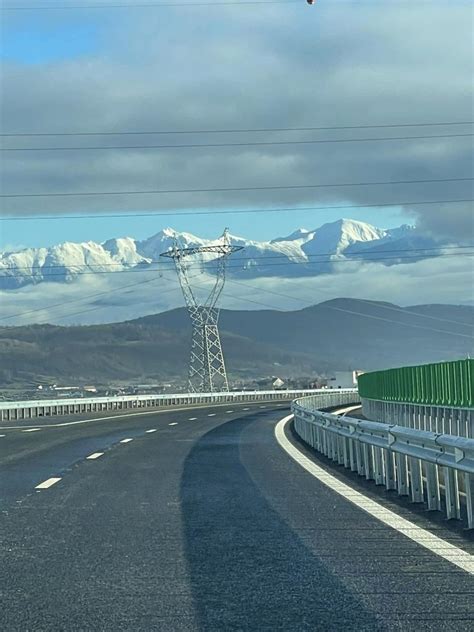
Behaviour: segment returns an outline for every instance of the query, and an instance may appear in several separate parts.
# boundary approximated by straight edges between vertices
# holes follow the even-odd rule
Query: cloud
[[[346,297],[385,301],[403,306],[418,304],[444,303],[453,304],[474,304],[474,295],[472,284],[472,261],[469,257],[425,260],[410,264],[401,264],[388,267],[376,263],[362,264],[351,262],[337,273],[300,279],[264,278],[242,281],[229,278],[222,296],[221,306],[228,309],[260,310],[265,309],[294,310],[335,298]],[[183,306],[184,302],[176,277],[168,273],[163,277],[142,273],[133,273],[80,278],[70,284],[43,283],[37,286],[28,286],[14,292],[0,291],[0,302],[2,306],[2,319],[0,325],[22,325],[31,323],[86,324],[122,321]],[[199,295],[203,296],[212,287],[212,280],[206,274],[197,274],[193,281]]]
[[[103,16],[101,53],[39,65],[6,63],[3,70],[4,98],[2,117],[5,131],[64,131],[245,128],[373,124],[469,120],[472,107],[471,79],[473,68],[470,6],[428,3],[418,7],[380,2],[335,5],[309,14],[305,7],[283,7],[203,11],[199,9],[114,13]],[[3,193],[115,191],[158,189],[183,189],[438,179],[468,177],[473,173],[471,137],[424,140],[202,149],[9,153],[3,160]],[[287,190],[93,197],[21,198],[5,199],[2,214],[58,214],[112,210],[206,208],[336,203],[368,204],[473,198],[471,182],[425,184],[347,187]],[[428,206],[402,205],[424,229],[440,237],[473,237],[471,205],[435,204]],[[10,146],[121,144],[254,141],[258,135],[192,135],[172,136],[89,137],[9,140]],[[354,138],[471,132],[469,127],[453,127],[301,133],[259,134],[261,141],[318,138]]]

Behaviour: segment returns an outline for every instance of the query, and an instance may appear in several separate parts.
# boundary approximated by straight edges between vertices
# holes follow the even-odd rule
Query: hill
[[[310,375],[319,372],[358,368],[366,370],[464,357],[474,352],[473,338],[474,308],[467,306],[443,305],[422,305],[404,308],[388,303],[350,299],[336,299],[297,311],[222,311],[220,323],[225,356],[231,378],[265,376],[276,374],[285,376]],[[48,325],[0,328],[0,382],[2,386],[43,380],[86,382],[166,380],[185,378],[191,329],[185,309],[177,309],[125,322],[100,325],[64,327]]]

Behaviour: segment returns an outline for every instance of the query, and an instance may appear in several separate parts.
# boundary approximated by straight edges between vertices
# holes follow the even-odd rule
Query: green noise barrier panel
[[[469,408],[474,407],[474,359],[470,359],[398,368],[361,374],[358,379],[358,387],[361,398],[435,406]]]

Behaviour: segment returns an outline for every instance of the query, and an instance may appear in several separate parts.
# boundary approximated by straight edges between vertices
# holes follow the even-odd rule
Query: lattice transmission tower
[[[212,392],[229,390],[228,382],[218,327],[219,311],[217,304],[225,283],[227,258],[234,252],[243,248],[231,245],[226,228],[219,243],[215,245],[186,248],[181,248],[176,238],[172,248],[160,256],[171,258],[174,262],[180,284],[192,324],[192,340],[189,365],[188,384],[190,392]],[[208,295],[204,299],[198,300],[196,291],[193,289],[188,271],[195,263],[201,264],[206,254],[217,255],[209,259],[216,265],[215,281]]]

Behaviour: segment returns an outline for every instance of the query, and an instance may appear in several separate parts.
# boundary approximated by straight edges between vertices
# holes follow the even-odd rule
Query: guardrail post
[[[384,461],[385,473],[385,485],[387,490],[396,490],[397,487],[396,482],[394,455],[391,451],[387,450],[383,450]]]
[[[367,444],[363,444],[363,455],[365,466],[365,474],[366,480],[370,480],[374,478],[373,456],[372,451],[372,446]]]
[[[328,452],[327,456],[332,460],[334,457],[334,453],[333,442],[334,438],[332,433],[325,429]]]
[[[340,463],[339,452],[339,439],[338,435],[331,432],[332,445],[333,451],[333,460],[339,464]]]
[[[443,467],[444,475],[445,492],[446,508],[446,514],[448,519],[460,519],[460,506],[457,473],[454,469],[447,467]]]
[[[351,440],[346,437],[342,437],[343,449],[343,464],[345,468],[349,468],[351,467],[350,454],[350,450],[349,446]]]
[[[468,525],[469,529],[474,529],[474,474],[465,473],[464,475],[465,483],[466,502]]]
[[[328,438],[327,433],[324,428],[321,428],[322,438],[322,453],[326,456],[330,455],[329,454],[328,445]]]
[[[411,498],[412,502],[417,503],[423,502],[423,487],[422,476],[421,461],[416,458],[409,458],[410,468],[410,478]]]
[[[382,449],[374,446],[373,451],[374,460],[375,482],[378,485],[384,485],[384,473],[383,462]]]
[[[429,510],[440,510],[441,508],[440,492],[439,479],[438,466],[432,463],[425,463],[425,470],[427,494],[427,502]]]
[[[336,442],[335,440],[337,452],[337,460],[339,465],[345,465],[345,458],[344,437],[342,437],[337,435],[335,436]]]
[[[357,470],[356,452],[355,447],[355,443],[356,443],[353,439],[349,439],[348,441],[349,445],[349,452],[350,468],[352,472],[356,472]]]
[[[364,455],[362,447],[362,445],[358,440],[355,444],[356,459],[357,467],[357,471],[360,476],[362,476],[365,474]]]
[[[318,430],[317,426],[313,425],[312,426],[311,432],[312,434],[312,446],[315,450],[319,451],[319,437]]]
[[[408,479],[407,456],[397,453],[396,456],[396,463],[397,485],[397,490],[399,495],[409,495],[409,483]]]

